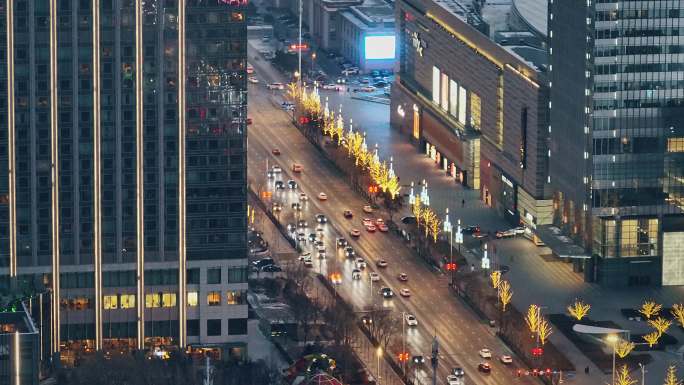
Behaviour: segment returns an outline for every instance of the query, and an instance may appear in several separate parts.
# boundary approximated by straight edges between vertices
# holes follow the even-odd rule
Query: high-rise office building
[[[246,169],[246,26],[242,0],[1,0],[0,5],[0,159],[0,282],[7,287],[16,281],[41,279],[53,293],[50,321],[52,352],[70,356],[75,349],[139,349],[155,346],[213,346],[232,356],[245,355],[247,322]]]
[[[637,1],[591,0],[586,2],[549,1],[549,43],[551,84],[550,125],[550,182],[554,189],[554,223],[586,249],[586,257],[575,266],[584,270],[586,279],[610,286],[645,285],[679,285],[684,284],[684,110],[684,1]]]

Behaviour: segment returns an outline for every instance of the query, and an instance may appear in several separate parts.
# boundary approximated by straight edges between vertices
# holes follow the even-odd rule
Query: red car
[[[246,124],[249,125],[251,125],[253,121],[252,122],[252,118],[248,117],[246,120]]]
[[[370,225],[365,226],[365,227],[367,231],[368,232],[372,233],[376,231],[376,229],[377,229],[375,225],[370,224]]]
[[[272,154],[277,156],[280,155],[281,155],[281,153],[279,149],[278,148],[274,148],[273,150],[272,148]]]
[[[382,232],[388,232],[388,226],[386,225],[387,224],[381,223],[377,225],[378,230]]]
[[[350,219],[353,218],[353,214],[351,210],[344,210],[343,214],[346,219]]]

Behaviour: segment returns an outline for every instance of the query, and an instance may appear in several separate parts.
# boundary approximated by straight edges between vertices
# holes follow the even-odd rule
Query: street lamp
[[[412,181],[410,185],[409,202],[410,205],[412,205],[415,203],[415,199],[416,197],[414,193],[414,182]]]
[[[428,192],[428,186],[426,181],[424,179],[423,182],[423,186],[420,197],[421,198],[421,202],[426,206],[430,206],[430,202]]]
[[[456,242],[458,246],[458,251],[460,255],[461,249],[461,245],[463,242],[463,235],[461,225],[461,221],[459,218],[457,221],[457,228],[455,236],[456,236],[455,242]]]
[[[454,283],[454,276],[453,253],[453,226],[450,221],[449,214],[449,207],[446,208],[446,213],[444,223],[443,221],[444,232],[449,234],[450,255],[449,270],[451,270],[451,285],[455,284]]]
[[[616,334],[611,334],[606,337],[606,341],[612,344],[613,351],[612,354],[612,385],[615,385],[615,375],[616,357],[615,359],[616,353],[616,346],[620,339]]]
[[[377,383],[379,385],[380,383],[380,358],[381,358],[383,354],[383,349],[379,345],[376,351],[377,363],[377,371],[376,375]]]
[[[638,363],[639,366],[641,371],[641,377],[642,377],[641,381],[641,385],[645,385],[645,374],[646,370],[645,369],[645,365],[641,363]]]
[[[315,76],[313,75],[314,71],[314,63],[316,58],[316,54],[314,51],[311,56],[311,76]]]

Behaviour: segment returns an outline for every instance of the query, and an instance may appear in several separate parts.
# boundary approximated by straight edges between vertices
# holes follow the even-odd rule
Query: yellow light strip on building
[[[100,0],[92,0],[93,51],[92,49],[93,68],[93,124],[94,190],[94,274],[95,298],[95,349],[99,351],[102,347],[102,285],[101,281],[102,277],[101,215],[101,153],[100,96],[100,39],[99,6]]]
[[[18,331],[15,331],[14,336],[14,376],[15,381],[14,382],[15,385],[21,385],[21,365],[20,363],[21,359],[20,340],[19,338],[20,336]]]
[[[185,111],[186,107],[185,94],[185,0],[179,0],[178,32],[178,93],[179,129],[178,133],[179,147],[179,165],[178,169],[179,191],[179,235],[178,239],[179,245],[179,299],[178,303],[179,315],[179,346],[182,350],[186,345],[186,304],[187,300],[186,287],[186,270],[185,227],[186,223],[185,196],[185,134],[186,130]]]
[[[500,68],[503,69],[504,63],[494,57],[479,47],[473,42],[462,34],[459,33],[441,19],[430,12],[426,12],[426,16],[443,28],[449,33],[475,51]],[[527,75],[518,70],[510,64],[505,64],[505,66],[509,68],[533,85],[538,88],[540,86]]]
[[[50,0],[50,115],[51,137],[51,180],[52,184],[51,188],[52,218],[52,277],[51,281],[52,291],[51,317],[52,325],[51,332],[52,337],[51,352],[55,353],[59,352],[60,346],[60,245],[59,230],[60,224],[59,217],[60,213],[59,204],[59,179],[58,128],[57,71],[57,0]]]
[[[14,75],[14,28],[13,23],[14,19],[13,10],[14,0],[8,0],[6,4],[7,44],[7,77],[8,139],[8,151],[9,201],[9,230],[10,242],[9,246],[10,258],[9,272],[11,277],[16,277],[17,273],[16,226],[16,164],[15,141],[15,116]]]
[[[145,331],[144,284],[144,218],[143,214],[144,200],[144,194],[143,183],[144,179],[143,166],[143,152],[144,148],[143,135],[143,62],[143,52],[142,35],[143,31],[142,22],[142,0],[136,0],[135,7],[136,42],[135,40],[136,54],[135,74],[136,88],[136,187],[137,192],[136,196],[137,206],[136,214],[137,218],[137,291],[137,346],[139,350],[144,348]]]

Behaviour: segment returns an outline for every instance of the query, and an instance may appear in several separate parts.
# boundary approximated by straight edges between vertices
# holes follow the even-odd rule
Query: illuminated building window
[[[161,296],[158,292],[153,294],[146,294],[145,297],[145,304],[146,308],[157,308],[161,306]]]
[[[433,66],[432,83],[432,100],[435,104],[439,104],[440,100],[440,70],[436,67]]]
[[[470,94],[470,123],[472,128],[476,130],[480,130],[481,126],[481,100],[479,96],[472,91]]]
[[[193,306],[193,307],[198,305],[198,292],[188,292],[187,295],[187,305],[189,306]]]
[[[452,78],[449,84],[449,112],[452,116],[457,117],[458,113],[458,85]]]
[[[162,296],[162,307],[175,307],[176,305],[176,293],[163,293]]]
[[[459,86],[458,101],[458,120],[461,124],[465,125],[466,123],[466,100],[467,96],[465,87]]]
[[[105,295],[104,298],[104,309],[117,309],[118,307],[118,299],[117,295]]]
[[[120,299],[121,309],[125,309],[134,308],[135,306],[135,295],[133,294],[122,294],[121,296],[120,294]]]
[[[228,291],[226,295],[227,295],[227,304],[230,305],[236,305],[243,304],[245,303],[244,298],[245,298],[244,293],[243,291]]]
[[[684,138],[668,138],[667,143],[667,151],[670,152],[684,152]]]
[[[444,73],[441,74],[440,104],[441,108],[445,111],[448,111],[449,105],[449,77]]]
[[[210,306],[220,306],[221,302],[221,298],[220,292],[214,291],[207,293],[207,304]]]

